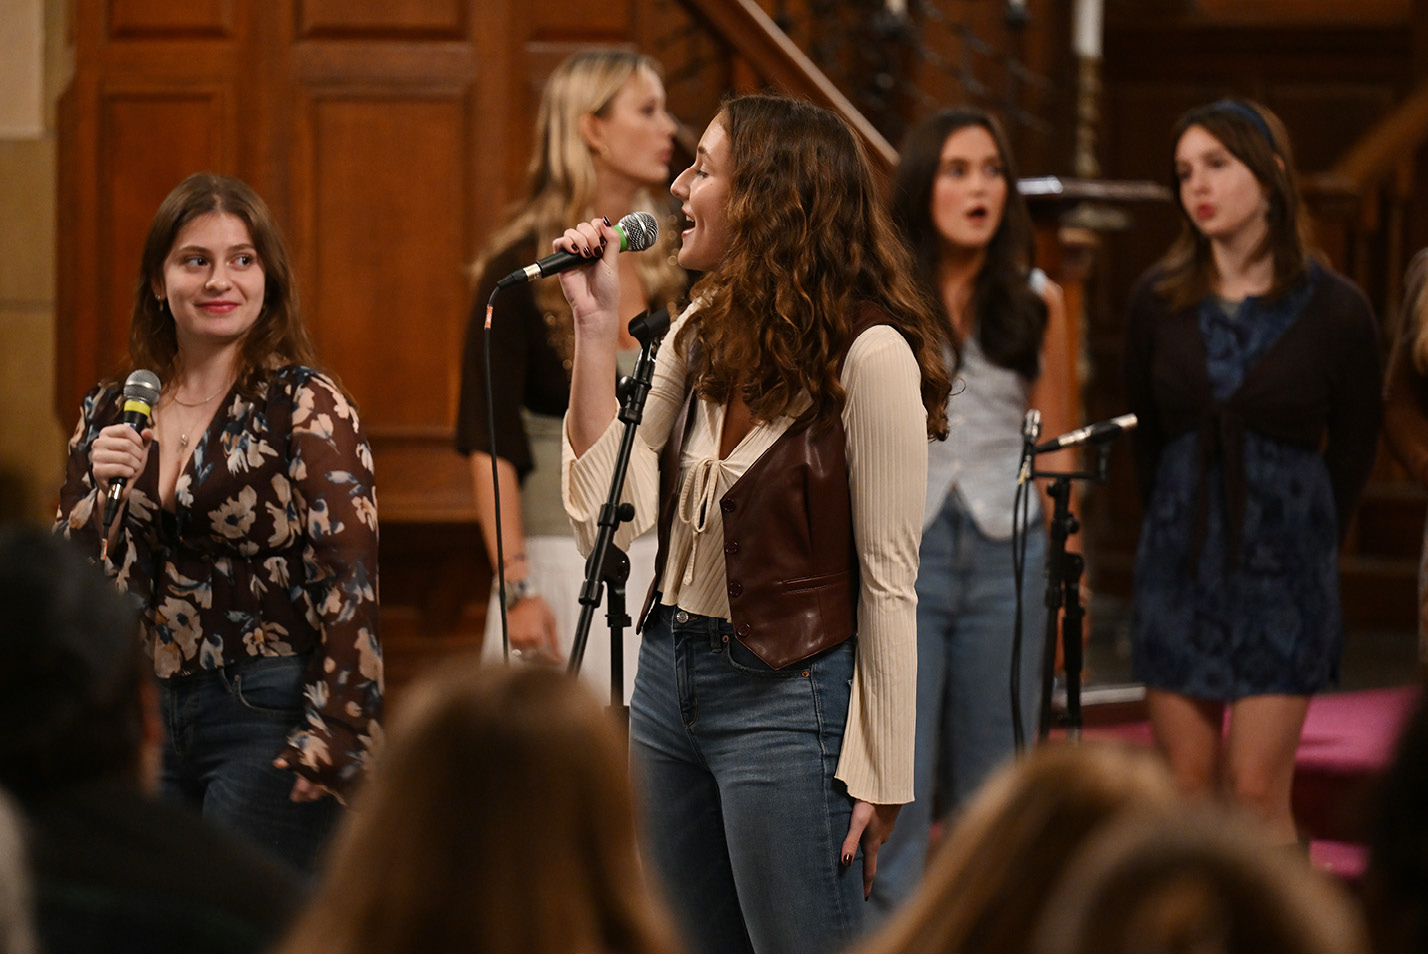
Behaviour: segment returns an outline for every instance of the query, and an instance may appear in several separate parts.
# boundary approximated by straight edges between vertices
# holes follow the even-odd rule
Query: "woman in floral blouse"
[[[86,546],[142,608],[144,634],[154,661],[166,736],[163,773],[164,792],[199,806],[205,816],[308,870],[340,810],[338,799],[359,779],[380,735],[382,672],[377,609],[377,515],[371,456],[354,408],[333,378],[313,368],[313,349],[300,320],[289,261],[277,228],[263,201],[239,180],[197,173],[178,185],[161,204],[146,240],[131,319],[129,367],[152,370],[164,384],[149,425],[140,432],[122,422],[121,378],[102,383],[87,395],[70,447],[56,530]],[[114,523],[104,527],[105,498],[116,479],[124,482]]]

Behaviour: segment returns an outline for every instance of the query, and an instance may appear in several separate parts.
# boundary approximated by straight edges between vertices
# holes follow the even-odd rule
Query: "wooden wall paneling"
[[[308,319],[321,353],[358,398],[377,458],[384,520],[469,519],[471,510],[463,463],[450,448],[459,360],[467,310],[468,218],[475,72],[466,49],[385,43],[316,44],[304,49],[297,89],[290,175],[294,234]]]
[[[95,230],[95,263],[107,278],[100,290],[97,331],[108,344],[107,352],[116,360],[125,353],[134,283],[149,223],[162,199],[186,176],[198,170],[233,171],[230,131],[234,122],[231,92],[219,86],[201,87],[189,86],[185,89],[106,89],[100,98],[100,149],[109,157],[98,184],[100,217]]]
[[[1374,24],[1395,25],[1406,22],[1411,0],[1357,0],[1349,5],[1340,0],[1196,0],[1200,15],[1217,22],[1252,25],[1269,28],[1278,28],[1290,24],[1338,25],[1348,23],[1358,26]]]
[[[392,698],[405,682],[443,658],[479,647],[490,576],[474,517],[468,468],[452,445],[460,359],[470,301],[465,270],[479,239],[505,204],[506,128],[514,112],[502,72],[510,61],[499,36],[508,4],[404,1],[378,5],[305,2],[285,30],[291,30],[290,57],[284,78],[289,113],[284,155],[294,242],[306,312],[320,355],[356,396],[374,452],[381,517],[382,631]]]
[[[185,174],[207,168],[236,172],[233,129],[239,109],[238,53],[245,35],[244,21],[232,0],[181,7],[163,0],[76,0],[72,21],[76,69],[62,101],[58,151],[61,185],[58,244],[59,262],[85,262],[83,277],[61,268],[57,301],[61,348],[56,370],[56,405],[62,421],[72,421],[80,397],[96,380],[114,371],[125,350],[130,304],[142,240],[159,201]]]
[[[234,36],[239,20],[236,0],[108,0],[108,24],[110,37],[117,39],[193,37],[230,38]]]
[[[524,33],[526,41],[561,41],[592,45],[624,44],[630,38],[635,0],[604,0],[576,5],[567,0],[523,0],[513,5],[516,15],[515,31]]]
[[[405,0],[395,3],[390,0],[296,0],[298,35],[303,38],[370,36],[382,38],[431,39],[436,38],[464,40],[468,34],[467,21],[468,7],[464,0]]]

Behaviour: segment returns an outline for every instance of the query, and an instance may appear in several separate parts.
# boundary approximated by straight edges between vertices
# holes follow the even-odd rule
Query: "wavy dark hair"
[[[242,180],[201,171],[187,177],[169,193],[157,209],[144,244],[134,295],[129,334],[130,369],[146,368],[155,372],[164,383],[175,380],[181,367],[174,317],[158,296],[163,286],[165,262],[182,228],[197,217],[214,212],[234,215],[246,224],[265,277],[264,303],[257,320],[242,340],[236,371],[238,389],[252,397],[274,364],[295,364],[317,367],[314,348],[301,320],[293,272],[280,229],[262,198]]]
[[[755,94],[727,101],[716,118],[728,134],[732,171],[727,222],[729,233],[738,237],[719,264],[696,284],[691,296],[704,301],[697,320],[686,324],[676,345],[690,353],[692,381],[707,399],[722,403],[738,390],[756,420],[770,420],[791,410],[802,391],[812,398],[809,415],[824,422],[840,411],[845,395],[838,376],[842,359],[852,342],[856,303],[864,300],[877,304],[911,347],[921,370],[921,391],[930,436],[946,436],[946,401],[950,389],[930,300],[912,275],[911,255],[892,227],[861,144],[849,126],[834,113],[800,100]],[[694,334],[700,346],[690,350]]]
[[[970,303],[975,322],[977,340],[989,360],[1033,380],[1040,374],[1040,355],[1048,318],[1045,300],[1028,285],[1028,273],[1034,262],[1035,244],[1033,227],[1026,203],[1016,187],[1017,173],[1005,133],[993,115],[967,107],[940,111],[919,123],[907,136],[893,182],[892,215],[913,250],[916,275],[934,301],[948,339],[960,346],[937,285],[944,240],[933,221],[932,198],[946,140],[959,130],[976,125],[988,131],[995,143],[1008,190],[1001,220],[986,249],[985,263],[976,277]]]
[[[1228,99],[1190,109],[1175,122],[1172,140],[1176,145],[1190,127],[1200,126],[1246,166],[1268,193],[1267,234],[1254,255],[1273,257],[1273,281],[1266,297],[1272,300],[1281,296],[1305,274],[1311,259],[1312,237],[1310,224],[1302,209],[1289,134],[1280,119],[1264,106],[1248,100]],[[1188,307],[1211,293],[1216,275],[1209,239],[1198,229],[1185,208],[1172,158],[1171,179],[1181,218],[1181,233],[1157,265],[1160,274],[1153,287],[1176,308]]]

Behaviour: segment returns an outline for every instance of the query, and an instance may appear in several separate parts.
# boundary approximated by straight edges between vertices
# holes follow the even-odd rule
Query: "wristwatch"
[[[523,600],[540,595],[533,582],[528,576],[522,579],[506,582],[504,604],[507,611]]]

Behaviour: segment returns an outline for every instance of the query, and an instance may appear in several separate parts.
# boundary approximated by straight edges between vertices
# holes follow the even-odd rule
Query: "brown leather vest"
[[[730,614],[737,639],[768,665],[778,670],[838,645],[856,633],[859,569],[854,540],[845,448],[846,437],[840,416],[815,429],[810,422],[798,422],[780,437],[720,499]],[[658,552],[655,574],[655,588],[663,574],[678,489],[679,463],[685,434],[692,419],[694,396],[691,392],[662,453]],[[887,323],[884,313],[871,303],[859,303],[851,341],[873,325]],[[658,598],[653,586],[643,618]]]

